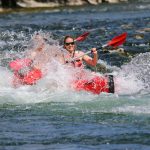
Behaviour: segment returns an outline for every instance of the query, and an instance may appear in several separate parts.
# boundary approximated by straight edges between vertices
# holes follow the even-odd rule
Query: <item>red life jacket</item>
[[[75,60],[71,62],[74,68],[75,67],[82,67],[83,65],[82,59],[80,58],[79,59],[78,57],[80,57],[80,54],[79,55],[78,51],[76,51],[73,58],[68,54],[69,55],[65,55],[65,59],[68,60],[75,58],[76,58],[77,56],[78,59]],[[66,62],[67,62],[67,61],[66,60]]]

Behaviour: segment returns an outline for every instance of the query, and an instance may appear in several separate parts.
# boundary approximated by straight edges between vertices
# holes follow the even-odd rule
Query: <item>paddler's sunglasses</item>
[[[74,42],[68,42],[70,43],[65,43],[66,46],[71,45],[69,44],[73,45],[76,43]]]

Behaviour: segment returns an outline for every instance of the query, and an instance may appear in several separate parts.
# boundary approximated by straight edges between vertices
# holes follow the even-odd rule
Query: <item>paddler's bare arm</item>
[[[31,52],[29,55],[28,53],[28,57],[32,60],[34,60],[36,56],[36,52],[35,51]]]
[[[92,66],[96,66],[98,60],[98,56],[96,48],[92,48],[93,58],[89,57],[91,56],[85,55],[84,54],[83,59],[88,65]]]
[[[32,62],[32,67],[34,68],[41,69],[42,65],[41,67],[41,62],[40,64],[38,60],[37,62],[37,52],[35,51],[28,53],[28,58],[32,60],[33,64]]]
[[[63,64],[67,63],[65,61],[64,54],[55,54],[55,58],[62,64]]]

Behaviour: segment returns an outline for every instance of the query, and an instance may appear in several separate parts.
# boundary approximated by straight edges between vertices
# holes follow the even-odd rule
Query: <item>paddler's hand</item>
[[[96,55],[97,55],[97,51],[96,48],[92,48],[91,52]]]

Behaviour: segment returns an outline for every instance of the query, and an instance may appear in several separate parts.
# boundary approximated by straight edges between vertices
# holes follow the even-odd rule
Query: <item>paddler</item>
[[[12,70],[14,74],[12,83],[14,87],[20,87],[22,85],[31,85],[36,84],[39,79],[43,76],[43,74],[41,70],[41,68],[43,65],[43,63],[37,63],[40,62],[35,60],[37,60],[42,56],[43,50],[45,46],[45,42],[43,38],[38,34],[36,34],[33,38],[32,44],[36,45],[36,48],[32,49],[30,52],[30,49],[26,55],[26,58],[22,58],[11,61],[9,64],[10,69]]]
[[[36,84],[38,80],[42,78],[43,76],[47,74],[47,68],[45,67],[53,58],[57,60],[61,63],[64,64],[64,59],[63,54],[57,51],[54,51],[53,50],[51,54],[49,50],[49,44],[48,44],[46,39],[41,35],[40,34],[36,34],[33,38],[32,42],[32,46],[29,50],[26,55],[26,58],[18,59],[14,60],[9,63],[10,68],[14,73],[13,81],[13,85],[14,87],[18,87],[21,85],[31,85]]]
[[[12,61],[9,63],[10,69],[14,72],[13,83],[14,87],[17,87],[21,85],[31,85],[36,84],[38,80],[42,78],[43,76],[47,74],[47,70],[46,65],[54,59],[63,64],[64,64],[64,58],[62,52],[61,52],[57,50],[58,49],[54,50],[49,49],[51,48],[48,42],[48,40],[38,33],[37,34],[33,36],[33,38],[31,42],[31,47],[29,47],[29,49],[26,54],[26,58],[17,59]]]
[[[75,66],[73,67],[79,67],[83,66],[83,61],[87,64],[91,66],[96,66],[98,60],[98,56],[96,48],[92,48],[91,53],[92,51],[93,57],[93,58],[89,56],[84,54],[85,53],[81,51],[77,51],[76,48],[76,46],[74,38],[73,38],[70,36],[66,36],[64,39],[64,49],[66,49],[68,53],[68,54],[64,56],[65,60],[66,63],[71,62],[73,62],[71,63]]]
[[[78,91],[87,91],[91,92],[95,94],[99,94],[102,92],[110,93],[114,93],[114,83],[113,76],[111,75],[107,75],[102,77],[98,76],[93,73],[91,73],[95,76],[91,79],[90,80],[84,79],[84,75],[83,77],[82,75],[84,71],[84,70],[83,61],[88,65],[93,66],[93,67],[96,66],[98,60],[98,56],[96,48],[92,48],[91,53],[92,51],[93,57],[93,58],[87,55],[83,52],[81,51],[77,51],[76,48],[75,39],[70,36],[66,36],[64,39],[64,48],[67,50],[68,54],[64,56],[66,63],[72,63],[73,65],[73,67],[79,67],[83,68],[82,70],[81,68],[81,73],[75,76],[78,77],[73,81],[72,82],[72,87]]]

